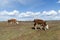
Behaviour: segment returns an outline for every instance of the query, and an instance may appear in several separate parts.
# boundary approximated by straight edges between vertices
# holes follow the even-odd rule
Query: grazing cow
[[[19,24],[16,19],[11,19],[7,21],[9,22],[7,23],[14,24],[16,24],[14,23]]]
[[[37,29],[37,24],[40,25],[41,25],[41,29],[44,28],[44,30],[48,29],[48,24],[47,26],[46,21],[39,19],[34,19],[34,28]]]

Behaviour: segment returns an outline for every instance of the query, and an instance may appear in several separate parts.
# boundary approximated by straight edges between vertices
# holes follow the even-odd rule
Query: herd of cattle
[[[37,29],[37,25],[40,25],[40,29],[44,29],[45,30],[49,29],[48,24],[47,25],[46,21],[39,19],[34,19],[33,22],[34,22],[34,26],[35,30]],[[10,19],[9,18],[8,23],[13,24],[19,24],[19,22],[15,19]]]

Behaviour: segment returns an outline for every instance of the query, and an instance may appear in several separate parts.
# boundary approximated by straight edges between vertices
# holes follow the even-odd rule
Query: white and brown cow
[[[46,21],[39,19],[34,19],[34,28],[37,29],[37,25],[41,25],[41,29],[44,28],[44,30],[49,29],[47,23],[46,25]]]
[[[13,24],[19,24],[19,21],[18,23],[16,19],[10,19],[9,18],[8,23]]]

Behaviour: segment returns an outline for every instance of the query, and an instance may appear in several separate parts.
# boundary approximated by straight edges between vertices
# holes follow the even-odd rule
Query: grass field
[[[19,22],[19,24],[18,25],[14,24],[9,24],[6,22],[0,22],[0,40],[60,40],[60,21],[48,21],[47,23],[49,26],[49,30],[43,31],[45,30],[36,30],[32,29],[33,25],[33,22]]]

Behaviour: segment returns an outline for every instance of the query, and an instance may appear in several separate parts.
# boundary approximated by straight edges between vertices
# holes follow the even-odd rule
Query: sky
[[[36,19],[50,20],[60,20],[60,0],[0,0],[0,21],[6,21],[6,20],[14,18],[18,20],[25,21],[30,21]]]

